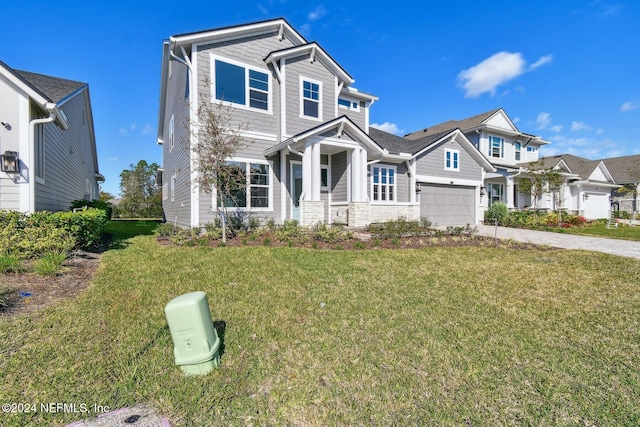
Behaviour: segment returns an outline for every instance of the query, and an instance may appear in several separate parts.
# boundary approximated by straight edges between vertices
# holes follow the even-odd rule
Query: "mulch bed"
[[[0,307],[0,316],[13,316],[22,314],[31,313],[44,307],[62,300],[74,297],[89,286],[100,263],[101,254],[83,251],[75,251],[65,262],[60,272],[54,276],[43,276],[33,273],[8,273],[0,275],[0,291],[9,290],[6,307]]]

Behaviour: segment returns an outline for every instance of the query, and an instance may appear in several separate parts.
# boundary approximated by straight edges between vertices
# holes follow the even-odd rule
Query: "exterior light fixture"
[[[19,173],[18,153],[13,151],[5,151],[5,153],[1,155],[1,160],[0,171],[8,173]]]
[[[11,130],[11,125],[7,122],[2,121],[1,123],[0,121],[0,124],[8,130]]]
[[[486,187],[482,186],[480,188],[480,196],[485,196],[486,194]]]

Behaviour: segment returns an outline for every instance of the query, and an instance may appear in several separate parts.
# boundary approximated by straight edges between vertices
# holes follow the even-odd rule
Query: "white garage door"
[[[609,194],[585,193],[588,195],[584,201],[584,216],[588,219],[594,219],[607,218],[609,215],[610,203]]]
[[[468,224],[476,224],[475,187],[452,186],[431,184],[422,183],[421,188],[420,199],[421,203],[420,212],[421,217],[426,217],[433,225],[448,226],[448,225],[461,226]]]

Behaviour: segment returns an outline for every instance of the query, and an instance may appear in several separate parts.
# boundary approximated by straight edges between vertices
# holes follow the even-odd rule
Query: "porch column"
[[[513,178],[506,176],[508,177],[505,177],[506,182],[505,189],[506,196],[505,201],[508,209],[514,209],[515,207],[514,203],[513,184]]]
[[[317,201],[321,201],[321,168],[320,143],[316,143],[312,145],[311,158],[312,173],[311,188],[311,198],[308,200]]]
[[[366,190],[367,189],[366,184],[366,156],[364,150],[361,148],[356,148],[351,152],[352,190],[352,196],[351,200],[358,202],[367,201]]]
[[[302,184],[303,189],[302,198],[304,200],[313,200],[312,197],[313,192],[312,187],[313,175],[312,156],[313,146],[311,142],[307,140],[305,144],[304,154],[302,164],[302,175],[303,173]]]

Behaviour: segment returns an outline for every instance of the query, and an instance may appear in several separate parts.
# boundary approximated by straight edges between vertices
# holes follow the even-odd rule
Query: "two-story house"
[[[477,209],[486,172],[496,170],[462,132],[454,130],[410,141],[369,128],[369,110],[378,97],[354,89],[354,80],[318,43],[306,41],[284,18],[173,36],[163,46],[158,136],[163,152],[163,205],[166,219],[182,226],[197,227],[215,219],[221,199],[197,185],[194,148],[198,143],[198,109],[203,101],[227,106],[233,114],[233,125],[246,124],[240,134],[247,146],[227,159],[227,163],[243,173],[245,183],[230,208],[281,223],[287,220],[297,220],[304,225],[326,222],[360,226],[401,216],[410,219],[426,216],[440,224],[476,223],[481,217]]]
[[[99,195],[99,183],[105,180],[99,172],[90,98],[88,84],[15,69],[0,61],[0,153],[2,160],[0,170],[0,209],[31,213],[42,210],[57,211],[69,209],[71,201],[79,199],[97,199]]]
[[[405,138],[412,140],[447,130],[460,129],[473,144],[490,162],[496,170],[486,174],[484,183],[483,196],[481,203],[484,209],[495,202],[505,203],[509,209],[520,209],[531,206],[531,197],[518,192],[518,180],[524,178],[523,170],[529,163],[538,161],[538,154],[540,147],[549,143],[537,136],[521,132],[501,107],[475,116],[460,120],[452,120],[406,135]]]

